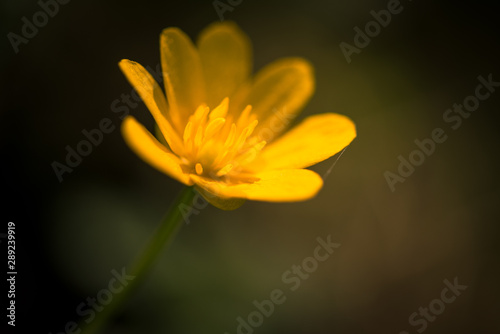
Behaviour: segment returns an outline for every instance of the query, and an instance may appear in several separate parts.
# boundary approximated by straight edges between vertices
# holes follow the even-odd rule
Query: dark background
[[[388,1],[243,1],[223,17],[236,22],[253,40],[255,70],[280,57],[299,56],[310,60],[316,68],[317,91],[299,119],[312,114],[335,111],[353,118],[359,135],[339,160],[318,196],[309,202],[286,204],[248,202],[236,211],[226,212],[210,207],[193,217],[138,291],[111,322],[107,333],[236,333],[236,318],[256,310],[251,301],[267,299],[273,289],[282,289],[288,298],[254,333],[416,333],[418,328],[409,324],[408,317],[440,296],[445,279],[468,286],[466,290],[425,328],[426,333],[499,333],[499,198],[498,155],[500,91],[494,92],[456,131],[443,121],[443,112],[474,92],[479,74],[500,81],[499,10],[492,3],[403,1],[403,10],[348,64],[339,47],[340,42],[353,43],[355,25],[362,28],[372,18],[369,11],[385,9]],[[211,1],[70,1],[15,54],[6,34],[21,33],[23,15],[29,19],[42,8],[35,1],[1,1],[1,26],[3,34],[0,83],[3,96],[1,103],[2,210],[1,233],[5,233],[9,220],[16,223],[17,266],[16,329],[59,334],[68,321],[77,321],[76,306],[107,286],[113,269],[120,271],[147,240],[181,186],[141,161],[125,145],[119,131],[120,116],[111,109],[112,102],[132,90],[116,64],[125,57],[154,68],[159,62],[159,34],[163,28],[176,25],[194,39],[203,28],[219,19]],[[428,138],[434,128],[443,128],[448,138],[392,193],[384,177],[384,171],[397,172],[399,154],[407,158],[416,147],[413,140]],[[83,139],[82,130],[95,129],[103,118],[109,118],[116,128],[60,183],[50,165],[55,161],[64,162],[67,144],[74,148]],[[342,246],[292,293],[281,280],[282,273],[312,254],[318,237],[328,237]],[[139,104],[129,112],[151,127],[152,121],[144,104]],[[324,175],[336,157],[311,168]],[[1,242],[2,257],[6,258],[5,241]]]

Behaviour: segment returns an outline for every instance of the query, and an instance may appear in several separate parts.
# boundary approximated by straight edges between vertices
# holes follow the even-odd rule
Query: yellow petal
[[[252,112],[257,116],[259,123],[255,131],[260,140],[270,141],[284,131],[313,94],[314,90],[314,76],[312,66],[306,61],[300,58],[285,58],[274,62],[267,66],[257,73],[249,94],[239,107],[243,108],[247,105],[252,105]]]
[[[127,116],[124,120],[121,127],[123,136],[125,140],[132,150],[146,162],[160,171],[181,182],[187,185],[193,185],[193,184],[188,175],[184,174],[180,166],[179,158],[164,146],[157,141],[151,133],[147,130],[131,116]]]
[[[211,204],[216,207],[220,209],[228,211],[237,209],[243,205],[246,200],[239,198],[224,198],[218,197],[209,192],[202,187],[196,186],[196,190]]]
[[[308,117],[304,121],[264,148],[264,149],[257,158],[248,168],[254,170],[258,170],[298,168],[304,168],[313,165],[334,155],[350,144],[352,140],[356,137],[356,129],[354,123],[347,117],[342,115],[331,113],[326,113]]]
[[[198,51],[193,44],[189,37],[178,28],[168,28],[162,31],[160,39],[161,59],[166,93],[171,115],[176,128],[179,134],[183,131],[187,123],[189,117],[196,109],[201,104],[205,102],[205,87],[201,63]]]
[[[190,175],[195,184],[205,191],[201,194],[210,201],[206,194],[213,198],[217,197],[225,200],[233,198],[273,202],[291,202],[307,200],[315,196],[322,186],[323,182],[320,176],[314,172],[306,169],[287,169],[289,170],[266,171],[253,175],[261,180],[251,183],[246,183],[230,185],[194,175]]]
[[[207,104],[211,109],[217,106],[223,98],[231,96],[236,90],[249,76],[251,72],[251,44],[247,36],[232,22],[225,22],[223,23],[215,23],[206,28],[200,35],[197,43],[199,50],[206,84],[207,98]]]
[[[183,150],[180,139],[170,122],[166,117],[168,113],[167,109],[168,109],[165,97],[160,87],[149,72],[140,64],[126,59],[122,59],[119,64],[120,68],[136,91],[137,91],[154,118],[161,132],[170,146],[172,150],[178,154],[182,154]]]

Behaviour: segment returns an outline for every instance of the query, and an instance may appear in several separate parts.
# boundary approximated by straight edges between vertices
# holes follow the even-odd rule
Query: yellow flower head
[[[338,114],[328,113],[309,117],[294,128],[286,132],[289,124],[314,93],[314,76],[312,66],[302,58],[286,58],[275,61],[251,77],[251,47],[248,37],[233,23],[213,23],[200,34],[196,47],[182,31],[176,28],[166,28],[160,36],[161,62],[165,86],[165,94],[151,75],[138,63],[124,59],[119,64],[121,69],[143,100],[152,114],[161,133],[158,140],[133,117],[127,116],[122,125],[123,136],[130,147],[146,162],[173,178],[189,186],[194,186],[212,204],[223,209],[235,209],[247,199],[274,202],[289,202],[309,199],[319,191],[323,183],[319,175],[305,168],[331,157],[349,144],[356,136],[355,126],[349,118]]]

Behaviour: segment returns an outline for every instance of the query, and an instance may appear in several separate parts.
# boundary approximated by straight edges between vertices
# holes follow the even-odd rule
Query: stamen
[[[220,177],[226,175],[233,167],[233,165],[232,164],[228,164],[225,166],[216,173],[216,176]]]
[[[199,163],[198,162],[195,166],[196,173],[199,175],[202,175],[203,173],[203,168],[201,164]]]
[[[217,118],[211,121],[210,121],[205,130],[204,139],[205,140],[207,140],[211,138],[221,129],[225,122],[225,118]]]
[[[190,121],[189,121],[186,126],[184,131],[183,136],[184,144],[186,144],[188,142],[192,135],[192,127],[193,123]]]
[[[225,165],[221,162],[228,156],[229,152],[230,151],[226,150],[221,154],[219,154],[215,160],[214,159],[213,165],[217,166],[220,165]],[[227,163],[227,160],[226,161]]]
[[[254,149],[258,151],[261,151],[262,149],[267,143],[266,141],[262,141],[258,143],[253,146]]]
[[[263,141],[258,141],[257,137],[252,135],[258,125],[257,116],[251,113],[253,107],[249,105],[238,115],[228,114],[229,99],[225,97],[218,106],[210,111],[206,104],[201,104],[189,118],[182,135],[185,153],[181,160],[184,168],[187,172],[199,175],[213,175],[217,177],[224,177],[224,182],[234,183],[249,182],[254,182],[259,179],[244,173],[244,165],[252,161],[267,143]]]
[[[224,144],[224,146],[225,148],[230,147],[233,143],[235,138],[236,126],[234,123],[231,126],[231,128],[227,138]]]
[[[209,117],[209,121],[211,121],[217,118],[225,118],[227,114],[228,110],[229,98],[227,97],[223,99],[223,100],[219,105],[210,112]]]
[[[251,105],[247,105],[240,115],[239,119],[238,117],[237,125],[238,127],[242,127],[246,125],[247,124],[249,120],[249,116],[251,112],[252,108],[252,106]]]
[[[251,134],[257,125],[259,121],[255,120],[251,123],[251,124],[244,128],[240,135],[236,141],[233,146],[233,150],[236,152],[240,150],[243,146],[246,140]]]
[[[247,138],[251,135],[258,124],[258,120],[254,119],[256,120],[254,120],[250,123],[251,124],[247,126],[247,129],[249,129],[249,132]]]
[[[197,129],[194,140],[194,144],[196,148],[199,148],[201,144],[203,136],[203,129],[200,125]]]
[[[190,117],[194,118],[192,119],[198,121],[203,118],[203,115],[208,111],[208,107],[204,104],[201,104],[196,110],[194,114]]]
[[[236,158],[238,162],[242,165],[243,165],[247,164],[251,162],[256,158],[258,154],[266,144],[266,141],[261,141],[248,149],[243,153]]]

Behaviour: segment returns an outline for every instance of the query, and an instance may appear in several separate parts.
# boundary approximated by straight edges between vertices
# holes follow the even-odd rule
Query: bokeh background
[[[255,70],[280,57],[297,56],[309,59],[316,67],[317,91],[299,118],[318,113],[337,112],[353,118],[359,134],[333,168],[317,198],[303,203],[283,204],[248,202],[236,211],[226,212],[210,207],[193,216],[150,275],[106,329],[105,333],[237,333],[237,317],[245,318],[256,309],[252,302],[267,299],[274,288],[283,290],[287,298],[253,333],[415,333],[422,327],[409,324],[410,315],[440,297],[446,279],[468,286],[466,290],[425,328],[426,333],[500,333],[499,204],[498,154],[500,90],[494,93],[455,131],[443,121],[443,112],[473,93],[480,74],[500,81],[499,9],[492,2],[402,1],[403,10],[348,64],[339,47],[340,42],[353,43],[354,27],[362,27],[373,19],[369,11],[386,9],[389,1],[269,1],[243,0],[223,17],[236,22],[253,40]],[[60,6],[59,11],[16,55],[7,37],[2,41],[1,68],[2,221],[0,233],[5,233],[8,220],[17,224],[17,330],[45,333],[62,333],[67,322],[78,320],[77,306],[107,286],[113,269],[120,271],[145,243],[182,186],[142,162],[126,147],[118,129],[121,121],[110,105],[132,89],[116,65],[121,58],[129,58],[154,68],[159,62],[159,34],[164,27],[177,26],[194,38],[205,26],[220,19],[211,1],[75,1]],[[74,148],[83,137],[82,130],[96,128],[102,118],[109,118],[116,127],[60,184],[51,166],[52,161],[64,162],[67,144]],[[385,171],[397,172],[399,155],[406,157],[416,148],[413,140],[426,138],[439,126],[448,137],[393,193],[384,178]],[[342,246],[293,292],[281,279],[283,273],[313,254],[318,237],[329,237]],[[21,33],[22,16],[30,18],[41,8],[36,1],[1,1],[1,34]],[[151,127],[153,123],[144,104],[139,104],[129,112]],[[323,176],[336,160],[336,156],[311,168]]]

